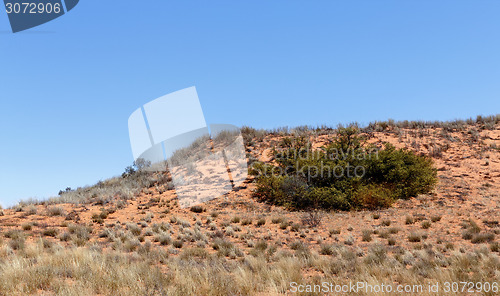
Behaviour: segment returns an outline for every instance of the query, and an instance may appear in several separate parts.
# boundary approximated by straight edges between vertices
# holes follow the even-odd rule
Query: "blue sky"
[[[145,103],[168,93],[196,85],[207,122],[270,128],[284,126],[346,123],[356,121],[363,123],[390,118],[399,119],[447,120],[500,113],[500,1],[488,1],[319,1],[274,0],[258,1],[188,1],[83,1],[67,15],[29,31],[11,34],[6,12],[0,11],[0,154],[3,158],[0,174],[0,202],[7,205],[24,198],[42,198],[56,194],[61,189],[86,185],[121,173],[133,160],[128,137],[127,121],[130,114]]]

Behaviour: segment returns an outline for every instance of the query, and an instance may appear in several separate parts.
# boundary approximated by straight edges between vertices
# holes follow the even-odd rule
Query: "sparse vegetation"
[[[258,226],[262,226],[266,224],[266,219],[264,218],[260,218],[259,220],[258,218],[256,225]]]
[[[476,233],[478,234],[474,234],[471,239],[471,242],[475,244],[488,242],[492,242],[494,240],[495,236],[493,233]]]
[[[424,229],[429,229],[431,226],[432,225],[430,221],[426,220],[422,222],[421,227]]]
[[[331,229],[329,230],[329,234],[330,236],[334,235],[337,235],[341,233],[341,230],[339,229]]]
[[[370,242],[372,239],[371,234],[372,236],[373,232],[372,230],[363,230],[362,233],[362,241],[366,242]]]
[[[50,216],[63,216],[65,214],[65,210],[61,207],[56,206],[52,206],[47,209],[47,214]]]
[[[497,165],[495,137],[486,138],[484,131],[494,122],[482,117],[473,128],[459,122],[441,123],[439,131],[426,130],[430,122],[381,122],[353,133],[350,140],[360,140],[365,150],[372,147],[365,140],[375,144],[384,161],[368,160],[354,162],[372,165],[366,170],[371,179],[290,178],[280,175],[266,181],[275,200],[259,200],[248,196],[255,187],[251,178],[241,185],[234,196],[185,209],[180,208],[173,192],[167,193],[170,180],[168,174],[152,173],[133,167],[124,176],[107,180],[85,188],[62,190],[59,197],[45,201],[30,200],[3,211],[0,244],[0,295],[267,295],[280,295],[288,293],[291,280],[303,284],[316,284],[324,281],[342,284],[365,280],[372,284],[394,282],[401,284],[420,284],[469,281],[474,282],[499,282],[500,247],[496,237],[500,233],[499,220],[494,211],[485,205],[498,199],[497,176],[491,172]],[[249,130],[244,141],[251,145],[246,154],[251,163],[261,154],[276,168],[298,159],[276,155],[292,148],[309,147],[308,142],[314,135],[325,134],[317,148],[339,147],[346,139],[334,129],[300,127],[265,131]],[[397,207],[383,210],[395,200],[425,187],[429,171],[424,154],[439,158],[440,184],[432,194],[422,194],[411,200],[400,200]],[[468,166],[476,162],[483,172],[477,187],[460,170],[462,156],[455,151],[462,134],[470,145],[482,146],[473,151],[479,156],[466,158]],[[385,146],[373,135],[374,131],[391,137],[401,134],[397,147],[408,146],[408,151]],[[299,159],[299,165],[292,164],[293,169],[318,164],[316,160]],[[450,139],[449,145],[440,141],[425,141],[430,134]],[[347,159],[330,160],[346,169],[348,161],[359,161],[347,155]],[[262,150],[274,147],[279,147],[269,155],[262,154]],[[415,130],[402,132],[403,126],[415,126]],[[476,191],[484,197],[476,202]],[[254,168],[265,168],[256,161]],[[462,220],[462,230],[455,229]],[[457,171],[447,172],[456,165]],[[470,203],[477,211],[470,211]],[[423,296],[436,294],[424,292]]]
[[[163,234],[158,237],[157,236],[157,241],[162,245],[168,245],[172,243],[172,240],[170,236],[168,235]]]
[[[308,211],[303,215],[301,220],[302,224],[312,228],[317,227],[321,224],[323,213],[317,210],[312,210]]]
[[[408,241],[413,243],[417,242],[421,242],[422,238],[422,235],[413,232],[408,235]]]
[[[174,295],[210,295],[216,290],[221,295],[229,295],[243,291],[251,295],[273,293],[278,286],[278,292],[283,293],[289,288],[289,283],[300,277],[304,283],[314,284],[313,280],[301,277],[299,272],[309,266],[325,272],[321,280],[343,284],[353,281],[362,281],[367,275],[377,282],[382,282],[388,277],[397,276],[403,283],[414,284],[425,284],[428,279],[425,275],[428,271],[433,280],[441,284],[446,281],[472,280],[480,276],[483,281],[498,281],[496,273],[496,255],[480,253],[457,254],[441,262],[448,267],[437,272],[433,272],[437,259],[430,258],[420,253],[409,253],[392,260],[383,247],[378,246],[370,249],[363,260],[358,260],[352,252],[340,246],[322,246],[324,257],[310,256],[308,261],[301,259],[305,254],[306,247],[300,243],[293,243],[293,249],[301,252],[297,255],[278,252],[272,255],[274,263],[269,264],[265,256],[245,257],[245,263],[226,264],[225,259],[212,258],[205,250],[197,248],[184,250],[179,258],[171,258],[159,250],[135,248],[133,255],[116,251],[104,252],[87,248],[49,250],[41,245],[34,245],[30,255],[35,260],[25,260],[22,254],[6,257],[0,264],[0,274],[4,280],[0,286],[0,291],[5,294],[12,295],[18,294],[54,293],[62,288],[69,293],[91,295],[95,294],[110,295],[149,295],[153,294]],[[234,251],[234,247],[221,241],[217,243],[217,248],[223,253],[229,254]],[[160,270],[153,262],[169,267],[177,276],[171,277]],[[40,270],[59,270],[64,267],[65,273],[46,272],[41,274]],[[408,264],[419,268],[404,268]],[[352,269],[354,262],[359,269]],[[141,260],[129,260],[133,256]],[[463,271],[467,265],[468,274]],[[470,258],[475,258],[473,265]]]
[[[172,242],[172,245],[176,248],[182,248],[183,246],[183,241],[181,240],[176,240]]]
[[[142,229],[136,224],[129,223],[128,225],[127,223],[127,228],[134,236],[138,236],[142,233]]]
[[[321,245],[320,254],[325,255],[333,255],[335,253],[334,248],[332,245]]]
[[[271,222],[274,224],[279,224],[283,222],[284,221],[282,217],[274,217],[276,218],[272,218]]]
[[[301,226],[301,225],[297,223],[293,223],[292,225],[291,223],[290,230],[293,232],[298,232],[300,230]]]
[[[48,228],[44,230],[43,230],[42,234],[45,236],[54,237],[56,237],[58,233],[58,230],[54,228]]]
[[[344,242],[344,243],[349,246],[353,245],[355,241],[354,237],[352,235],[348,235]]]
[[[432,216],[431,219],[431,220],[433,223],[438,222],[441,220],[442,216],[438,215],[434,215],[436,216]]]
[[[190,208],[190,211],[197,213],[201,213],[205,211],[205,209],[201,206],[197,205],[199,206],[194,206]]]
[[[384,220],[380,223],[384,226],[390,226],[391,224],[391,220]]]

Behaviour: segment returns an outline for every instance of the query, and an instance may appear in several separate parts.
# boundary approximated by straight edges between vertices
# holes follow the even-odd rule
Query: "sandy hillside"
[[[377,144],[388,142],[432,157],[438,170],[439,183],[433,193],[406,200],[398,200],[392,208],[375,211],[361,211],[345,212],[337,211],[313,213],[288,210],[260,202],[252,194],[255,185],[251,176],[240,187],[226,195],[193,208],[181,209],[178,204],[175,191],[168,183],[168,177],[153,177],[146,187],[128,195],[118,189],[108,190],[106,181],[101,184],[103,195],[95,194],[80,202],[61,203],[56,199],[36,204],[22,203],[18,206],[4,210],[0,220],[3,244],[11,250],[23,250],[16,243],[22,232],[23,244],[35,243],[42,238],[46,244],[56,244],[65,247],[93,247],[105,252],[119,249],[125,253],[137,252],[147,244],[149,248],[164,250],[170,259],[180,256],[188,250],[209,254],[220,254],[222,241],[231,245],[228,252],[221,256],[236,262],[252,254],[265,243],[264,249],[273,247],[275,251],[295,251],[300,243],[321,256],[330,256],[324,246],[341,246],[349,248],[362,258],[375,245],[385,245],[389,254],[400,254],[406,250],[433,249],[447,257],[455,252],[466,252],[485,247],[497,253],[498,249],[493,247],[500,233],[500,125],[487,129],[481,123],[466,124],[461,130],[450,130],[440,127],[405,128],[391,125],[366,133],[369,142]],[[270,162],[269,151],[284,135],[277,132],[252,138],[247,147],[247,157]],[[307,135],[314,145],[331,141],[336,133],[325,132]],[[320,269],[306,268],[301,273],[307,279],[324,274]],[[473,239],[463,234],[471,222],[481,235]],[[157,263],[161,270],[168,272],[171,266]]]

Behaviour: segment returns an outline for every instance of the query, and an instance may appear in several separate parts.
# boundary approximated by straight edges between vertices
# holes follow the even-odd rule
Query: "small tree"
[[[138,158],[138,159],[134,161],[133,165],[136,169],[137,171],[141,171],[151,166],[151,161],[143,159],[144,158]]]
[[[138,159],[134,161],[132,166],[128,166],[125,168],[125,172],[122,175],[123,179],[124,178],[134,175],[137,172],[141,172],[145,170],[147,168],[151,166],[151,161],[146,160],[142,158],[138,158]]]

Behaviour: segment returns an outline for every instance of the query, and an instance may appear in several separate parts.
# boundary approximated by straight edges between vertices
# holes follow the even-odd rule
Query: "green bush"
[[[348,196],[348,195],[339,190],[334,187],[312,187],[307,193],[304,197],[303,201],[300,207],[303,208],[311,207],[311,206],[329,209],[333,209],[348,210],[354,207],[353,202]]]
[[[395,200],[395,196],[393,191],[387,187],[383,185],[379,184],[367,184],[369,185],[364,185],[357,189],[355,196],[355,205],[358,207],[370,209],[372,210],[377,209],[390,207]]]
[[[386,144],[385,149],[381,150],[378,158],[372,158],[367,164],[366,178],[371,182],[381,184],[390,184],[396,196],[400,198],[409,198],[421,194],[430,192],[434,187],[437,181],[437,172],[433,165],[432,159],[418,155],[411,151],[404,149],[397,149],[392,145]]]
[[[251,173],[256,176],[257,187],[254,195],[263,201],[293,209],[301,209],[316,208],[346,210],[357,209],[376,209],[390,207],[395,200],[400,198],[404,199],[431,192],[437,181],[437,172],[431,159],[417,154],[412,151],[404,149],[398,149],[388,143],[381,149],[366,143],[356,127],[340,128],[336,140],[332,143],[313,150],[311,145],[302,137],[284,137],[272,152],[276,164],[253,163]]]

